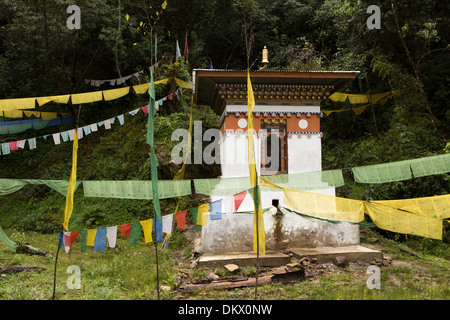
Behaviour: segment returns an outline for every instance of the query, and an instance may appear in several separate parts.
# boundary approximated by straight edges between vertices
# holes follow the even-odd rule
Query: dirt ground
[[[444,268],[438,260],[422,259],[397,249],[385,243],[376,241],[370,244],[364,243],[363,246],[383,253],[383,259],[368,261],[347,261],[345,265],[338,266],[336,262],[320,263],[307,257],[299,259],[291,256],[291,263],[284,266],[272,268],[260,268],[259,278],[277,274],[283,274],[300,270],[305,270],[306,279],[298,281],[308,281],[311,286],[320,286],[324,279],[333,277],[333,286],[346,286],[354,284],[365,285],[370,275],[366,272],[370,265],[377,265],[385,276],[383,280],[392,288],[405,286],[405,281],[420,282],[432,287],[436,282],[436,272],[430,271],[436,265],[444,270],[449,267],[448,261],[444,261]],[[231,272],[222,267],[208,268],[201,268],[195,265],[195,260],[190,259],[191,268],[179,270],[179,286],[176,290],[176,297],[181,299],[192,298],[192,292],[186,292],[182,290],[183,286],[194,283],[205,283],[204,287],[194,291],[196,295],[212,298],[216,297],[213,291],[221,291],[218,297],[235,298],[245,294],[236,289],[214,289],[214,283],[229,280],[231,276],[241,280],[250,279],[254,276],[255,268],[243,267]],[[250,291],[251,286],[246,286],[238,289]],[[449,283],[448,273],[442,281]],[[295,285],[295,281],[291,284],[282,284],[288,286]],[[278,291],[284,292],[286,290],[278,288]],[[280,299],[288,298],[281,296]]]

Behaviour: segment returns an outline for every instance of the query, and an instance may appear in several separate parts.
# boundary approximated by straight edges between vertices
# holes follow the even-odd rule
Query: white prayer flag
[[[70,141],[73,141],[75,136],[75,129],[70,129],[72,130],[68,130],[69,137]]]
[[[110,119],[106,119],[105,121],[104,119],[104,124],[106,130],[107,128],[107,130],[111,129],[111,124]]]
[[[21,140],[17,142],[17,147],[23,149],[25,146],[26,140]]]
[[[110,248],[114,248],[116,246],[117,232],[117,226],[112,226],[114,227],[108,227],[106,231],[107,231],[107,235],[108,243]]]
[[[70,237],[71,233],[72,232],[63,232],[63,241],[65,249],[65,252],[68,253],[69,253],[70,249],[70,246],[66,246],[65,239],[67,238],[64,236]]]
[[[98,127],[97,123],[92,124],[90,126],[91,132],[96,132],[98,131]]]
[[[36,138],[30,138],[32,139],[28,139],[28,143],[29,143],[30,150],[33,149],[37,148],[36,147]]]
[[[55,145],[59,145],[61,143],[60,138],[60,134],[59,132],[57,133],[52,134]]]
[[[162,232],[167,234],[171,234],[173,229],[173,214],[170,214],[162,216]]]

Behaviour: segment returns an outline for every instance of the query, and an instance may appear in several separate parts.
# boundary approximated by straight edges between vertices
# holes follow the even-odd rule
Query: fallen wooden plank
[[[195,290],[208,288],[217,289],[230,289],[243,287],[254,286],[256,285],[256,278],[248,278],[247,280],[237,281],[214,281],[207,283],[187,284],[178,288],[178,290],[183,291],[191,291]],[[286,283],[284,284],[294,282],[299,280],[303,280],[306,278],[304,270],[297,270],[299,271],[290,272],[268,276],[258,277],[258,285],[262,285],[277,282]]]
[[[189,284],[179,287],[179,291],[192,291],[198,289],[210,288],[219,289],[226,289],[237,288],[241,287],[254,286],[256,282],[256,278],[249,278],[248,280],[232,282],[231,281],[217,282],[198,284]],[[263,277],[258,277],[258,285],[269,284],[272,280],[272,276],[267,276]]]
[[[41,267],[27,266],[12,265],[10,266],[0,266],[0,274],[4,274],[15,273],[26,271],[45,271],[46,269]]]
[[[421,259],[425,259],[423,257],[413,252],[400,247],[394,244],[393,244],[386,240],[382,238],[378,238],[378,240],[379,240],[386,244],[394,247],[400,250],[409,254],[417,257]]]
[[[189,281],[189,284],[208,284],[213,282],[216,283],[221,282],[225,282],[229,281],[230,282],[234,282],[246,280],[248,279],[248,277],[240,276],[230,276],[228,277],[220,277],[216,279],[210,279],[206,278],[202,279],[197,279]]]

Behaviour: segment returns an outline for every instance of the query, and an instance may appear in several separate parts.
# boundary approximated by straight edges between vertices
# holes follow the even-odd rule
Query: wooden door
[[[261,124],[261,175],[283,174],[287,173],[287,162],[286,125],[278,123],[279,124],[268,123],[268,121],[263,121]],[[271,161],[272,159],[276,162]]]

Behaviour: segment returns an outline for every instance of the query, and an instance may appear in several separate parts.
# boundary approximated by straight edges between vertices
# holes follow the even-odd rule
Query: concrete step
[[[295,258],[300,259],[304,257],[317,258],[317,263],[323,263],[332,262],[336,256],[344,256],[349,261],[355,262],[359,260],[370,262],[376,258],[382,260],[383,256],[382,252],[374,250],[358,245],[351,245],[353,246],[337,247],[298,248],[290,248],[289,251]],[[203,254],[199,259],[198,266],[203,267],[212,267],[223,266],[227,264],[235,264],[241,267],[246,266],[256,266],[257,257],[255,252],[234,252],[225,254]],[[260,255],[260,267],[276,267],[285,265],[291,262],[291,256],[277,251],[267,251],[264,256]]]
[[[234,253],[220,254],[204,254],[200,257],[198,262],[198,266],[205,267],[210,267],[223,266],[227,264],[235,264],[241,267],[246,266],[256,266],[257,261],[257,257],[256,252],[232,252]],[[262,267],[275,267],[285,265],[290,262],[291,258],[289,255],[285,254],[275,251],[266,251],[266,255],[260,255],[259,260],[259,265]]]
[[[360,245],[351,245],[353,246],[337,247],[328,247],[306,248],[293,248],[289,249],[295,258],[300,259],[304,257],[317,258],[317,263],[323,263],[332,262],[336,256],[342,256],[346,257],[350,261],[355,262],[361,259],[362,260],[369,262],[376,258],[382,260],[383,256],[382,252],[374,250],[364,247]]]

